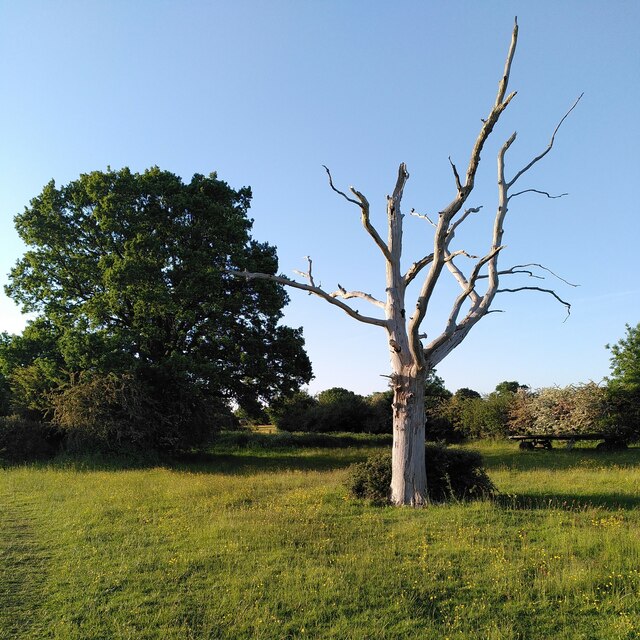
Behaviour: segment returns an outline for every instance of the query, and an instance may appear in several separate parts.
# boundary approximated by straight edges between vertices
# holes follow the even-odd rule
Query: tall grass
[[[492,478],[502,493],[499,501],[435,506],[420,511],[374,507],[345,499],[346,465],[371,453],[371,446],[318,448],[290,445],[271,449],[260,443],[225,441],[207,458],[131,469],[99,459],[5,468],[0,474],[0,638],[129,639],[466,638],[640,638],[640,449],[615,454],[583,449],[521,452],[512,444],[479,444]]]

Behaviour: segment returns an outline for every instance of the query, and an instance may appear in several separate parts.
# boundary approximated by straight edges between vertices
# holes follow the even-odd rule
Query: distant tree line
[[[612,376],[602,384],[589,383],[533,390],[517,381],[505,381],[498,384],[493,392],[484,395],[464,387],[453,393],[447,390],[442,379],[433,372],[427,382],[425,390],[426,439],[434,441],[457,442],[470,438],[502,438],[510,435],[582,433],[597,432],[608,434],[629,442],[640,439],[640,325],[634,328],[627,326],[625,338],[610,347]],[[391,433],[392,425],[393,397],[391,392],[375,393],[365,397],[341,388],[331,388],[314,397],[305,392],[300,392],[271,407],[268,413],[273,423],[281,430],[317,432],[347,431],[379,433]]]

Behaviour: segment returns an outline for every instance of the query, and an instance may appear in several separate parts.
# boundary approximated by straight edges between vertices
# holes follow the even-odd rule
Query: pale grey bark
[[[535,157],[508,181],[505,176],[505,156],[517,137],[514,132],[502,146],[498,154],[498,205],[494,220],[490,246],[482,257],[472,256],[463,250],[451,250],[450,245],[459,226],[471,215],[479,212],[481,207],[464,207],[473,189],[483,147],[503,112],[517,93],[506,93],[517,42],[518,26],[516,21],[495,101],[474,143],[463,181],[455,164],[450,160],[456,192],[450,203],[439,212],[437,218],[410,212],[434,225],[433,249],[417,261],[403,274],[401,268],[403,231],[402,196],[409,174],[404,163],[400,164],[393,194],[387,197],[387,238],[386,243],[370,221],[370,204],[362,193],[350,186],[352,197],[335,187],[330,170],[326,167],[331,189],[360,209],[362,226],[382,253],[386,267],[386,299],[382,301],[367,293],[347,290],[339,284],[337,290],[331,293],[316,285],[312,272],[312,260],[308,258],[308,271],[299,273],[307,283],[298,282],[285,277],[258,273],[228,272],[237,277],[266,279],[311,293],[338,307],[358,321],[384,328],[387,336],[392,372],[390,378],[393,391],[393,439],[391,501],[398,505],[420,506],[428,503],[424,454],[425,432],[424,394],[427,374],[464,340],[473,326],[490,312],[497,293],[532,290],[548,293],[570,309],[570,305],[552,290],[535,286],[499,287],[500,277],[520,274],[541,278],[533,269],[548,270],[540,265],[527,264],[499,270],[498,263],[503,247],[504,225],[510,199],[527,192],[554,197],[542,190],[527,189],[510,195],[509,189],[551,150],[559,128],[580,99],[567,112],[557,126],[546,149]],[[434,291],[445,267],[460,285],[461,291],[454,301],[446,325],[440,334],[425,345],[421,326],[428,313]],[[384,312],[379,316],[363,315],[342,300],[361,298]],[[414,306],[407,313],[406,288],[423,272],[423,280]],[[456,262],[457,257],[475,261],[467,274]],[[478,290],[478,282],[483,281],[484,289]]]

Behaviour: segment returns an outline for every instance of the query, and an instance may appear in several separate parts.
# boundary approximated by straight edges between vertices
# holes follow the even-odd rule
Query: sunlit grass
[[[0,638],[134,638],[341,638],[640,638],[640,450],[605,454],[588,450],[519,452],[513,444],[481,443],[491,477],[503,494],[498,501],[438,506],[422,510],[379,508],[346,499],[343,483],[348,463],[365,457],[372,448],[233,447],[228,440],[211,458],[128,470],[97,460],[80,464],[70,461],[0,470]]]

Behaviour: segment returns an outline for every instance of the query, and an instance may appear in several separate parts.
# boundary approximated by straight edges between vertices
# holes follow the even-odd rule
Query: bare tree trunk
[[[307,282],[297,282],[289,278],[272,274],[226,271],[230,276],[266,279],[316,295],[342,310],[357,321],[382,328],[386,331],[391,356],[393,400],[393,439],[391,500],[393,504],[419,506],[428,502],[425,461],[425,417],[424,404],[426,375],[462,342],[475,324],[492,311],[491,306],[497,293],[535,291],[551,295],[569,310],[571,306],[550,289],[532,285],[500,288],[500,276],[543,279],[539,271],[554,275],[549,269],[536,263],[519,264],[506,269],[498,269],[498,259],[501,252],[505,220],[511,199],[533,193],[552,198],[558,197],[540,189],[529,188],[516,192],[509,192],[518,180],[551,151],[559,128],[580,100],[581,95],[557,125],[545,150],[536,156],[509,180],[505,176],[505,155],[517,137],[514,132],[503,144],[498,154],[498,204],[489,246],[485,256],[474,256],[461,249],[454,250],[450,248],[458,228],[470,215],[478,213],[482,206],[464,208],[474,187],[482,149],[501,116],[517,92],[506,93],[518,35],[517,20],[494,104],[482,124],[463,175],[449,158],[455,185],[455,197],[434,216],[418,214],[412,209],[411,214],[426,220],[435,228],[432,250],[411,264],[405,273],[401,268],[403,225],[401,206],[403,191],[409,176],[405,163],[400,164],[393,194],[387,197],[388,238],[384,241],[370,220],[370,206],[366,197],[353,187],[349,187],[350,195],[336,188],[329,170],[326,166],[330,188],[360,209],[362,225],[382,254],[386,265],[386,301],[365,292],[347,289],[339,284],[336,291],[330,292],[316,285],[312,271],[312,259],[307,257],[308,271],[297,271]],[[438,282],[446,267],[462,289],[455,300],[443,331],[424,344],[427,335],[420,330]],[[406,288],[423,272],[422,284],[416,302],[406,310]],[[343,301],[356,298],[365,301],[384,312],[373,316],[362,313]],[[456,262],[472,261],[471,266],[464,268]]]
[[[424,407],[426,374],[426,369],[412,366],[399,369],[392,377],[392,382],[394,395],[393,408],[393,434],[391,502],[396,505],[422,506],[428,502],[427,491],[425,457],[425,411]]]

